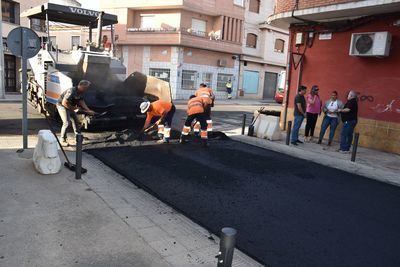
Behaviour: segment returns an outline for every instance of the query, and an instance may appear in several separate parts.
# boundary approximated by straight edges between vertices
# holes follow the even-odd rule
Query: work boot
[[[321,144],[322,142],[322,140],[318,140],[317,144]]]
[[[181,144],[187,144],[188,143],[187,136],[183,135],[181,135],[179,142]]]

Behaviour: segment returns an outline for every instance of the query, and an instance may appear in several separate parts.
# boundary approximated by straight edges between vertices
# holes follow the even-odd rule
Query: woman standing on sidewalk
[[[337,99],[338,94],[337,91],[333,91],[330,99],[326,101],[323,110],[325,114],[323,121],[321,125],[321,129],[319,137],[318,144],[321,144],[326,131],[329,126],[330,128],[328,146],[331,146],[334,137],[335,131],[339,122],[339,114],[338,110],[343,108],[343,102]]]
[[[306,108],[307,119],[305,131],[305,141],[309,142],[312,141],[312,137],[314,136],[314,132],[316,124],[318,117],[321,112],[321,106],[322,106],[320,98],[318,94],[319,89],[317,85],[314,85],[311,90],[311,93],[307,96],[306,101],[307,99],[307,110]]]

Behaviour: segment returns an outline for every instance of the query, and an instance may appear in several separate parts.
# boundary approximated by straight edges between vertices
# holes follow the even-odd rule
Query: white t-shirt
[[[330,103],[329,103],[327,108],[328,112],[327,111],[327,116],[334,118],[338,117],[337,113],[338,109],[338,101],[336,100],[334,101],[330,101]],[[330,113],[331,112],[333,113]]]

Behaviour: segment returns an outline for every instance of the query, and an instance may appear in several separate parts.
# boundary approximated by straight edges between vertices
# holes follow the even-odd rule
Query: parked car
[[[284,96],[284,89],[282,88],[277,88],[275,95],[275,101],[280,104],[284,103],[283,102]]]
[[[285,92],[284,87],[285,89],[286,75],[286,71],[281,71],[278,78],[278,87],[275,93],[275,101],[280,104],[283,103],[284,96]]]

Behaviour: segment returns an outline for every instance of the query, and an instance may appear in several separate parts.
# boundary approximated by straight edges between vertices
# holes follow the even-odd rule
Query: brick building
[[[117,56],[121,57],[129,73],[138,71],[155,76],[170,82],[174,99],[187,99],[202,81],[214,88],[217,98],[226,98],[225,84],[230,78],[236,90],[238,85],[239,57],[241,53],[243,34],[244,6],[244,0],[196,0],[130,1],[100,1],[100,9],[118,16],[119,23],[116,27]]]
[[[279,0],[276,5],[275,14],[268,19],[270,25],[283,28],[290,28],[289,46],[290,60],[288,66],[288,78],[286,88],[286,99],[284,103],[285,111],[282,117],[282,123],[286,123],[293,118],[293,101],[298,85],[302,84],[310,87],[315,84],[320,86],[320,94],[323,100],[327,100],[332,90],[338,90],[340,99],[345,100],[347,92],[351,89],[356,90],[359,94],[359,118],[356,132],[360,132],[360,144],[364,146],[390,152],[400,153],[400,93],[399,88],[400,66],[400,1],[384,0],[368,0],[360,1],[338,0]]]

